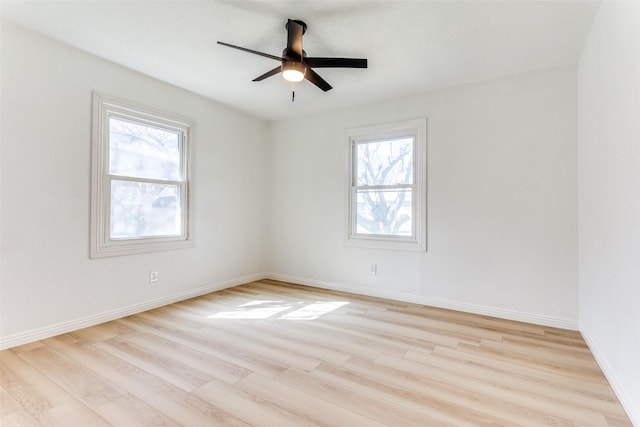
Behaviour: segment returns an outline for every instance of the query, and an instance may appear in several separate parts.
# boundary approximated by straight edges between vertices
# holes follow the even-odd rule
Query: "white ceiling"
[[[104,1],[1,1],[2,16],[27,28],[130,68],[221,102],[263,119],[274,120],[363,104],[370,104],[411,94],[576,63],[600,2],[575,0],[537,1],[370,1]],[[309,27],[302,41],[309,56],[367,57],[369,69],[320,69],[316,70],[335,88],[325,93],[307,82],[297,85],[295,103],[291,103],[291,86],[278,75],[258,83],[250,80],[278,65],[276,61],[217,45],[218,40],[279,56],[286,43],[286,18],[304,20]]]

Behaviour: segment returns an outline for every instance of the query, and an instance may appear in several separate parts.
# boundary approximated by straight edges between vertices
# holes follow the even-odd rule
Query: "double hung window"
[[[421,119],[386,125],[368,127],[348,130],[348,176],[349,184],[347,245],[392,249],[422,251],[426,250],[426,119]]]
[[[191,246],[189,212],[189,148],[190,124],[183,120],[142,107],[94,94],[94,120],[92,178],[92,238],[91,257],[100,257],[172,249]]]

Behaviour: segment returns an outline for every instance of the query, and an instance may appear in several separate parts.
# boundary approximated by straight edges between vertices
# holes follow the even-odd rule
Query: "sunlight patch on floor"
[[[350,303],[343,301],[320,301],[308,305],[280,317],[280,319],[312,320],[327,314]]]
[[[255,320],[271,318],[289,310],[296,309],[277,318],[279,319],[294,320],[314,320],[350,303],[346,301],[318,301],[296,308],[305,302],[293,303],[287,303],[283,301],[263,300],[254,300],[239,306],[237,310],[220,312],[206,316],[210,319],[251,319]]]

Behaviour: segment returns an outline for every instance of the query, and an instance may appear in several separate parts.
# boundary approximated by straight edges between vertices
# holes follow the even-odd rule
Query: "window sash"
[[[350,237],[373,239],[385,239],[407,241],[416,241],[416,227],[417,209],[415,199],[416,178],[415,174],[416,154],[416,136],[412,133],[407,133],[406,131],[383,137],[365,138],[361,139],[355,138],[351,140],[351,167],[350,180],[351,178],[350,215],[351,224],[350,231]],[[358,193],[365,190],[394,190],[396,189],[410,189],[412,202],[411,209],[411,219],[412,223],[410,235],[394,234],[362,233],[358,231],[357,213]],[[411,139],[413,144],[412,155],[413,168],[411,179],[412,184],[390,184],[368,185],[357,185],[358,179],[357,173],[359,160],[358,153],[358,145],[381,142],[406,140]]]
[[[173,126],[169,126],[159,117],[154,120],[130,114],[124,114],[119,111],[108,111],[105,122],[107,137],[107,145],[105,149],[104,165],[105,177],[104,198],[106,214],[104,223],[105,245],[109,246],[135,244],[141,241],[149,243],[170,241],[187,239],[186,226],[186,220],[187,208],[186,203],[187,183],[185,177],[185,171],[187,167],[186,142],[186,137],[184,129]],[[180,233],[161,236],[149,235],[143,235],[127,238],[111,237],[111,185],[113,180],[153,184],[174,185],[180,188]],[[111,167],[110,159],[111,137],[110,122],[111,118],[127,121],[132,123],[176,133],[180,135],[179,145],[180,157],[180,163],[178,167],[179,181],[160,179],[145,178],[127,175],[117,175],[108,173]]]
[[[359,238],[368,238],[400,240],[412,242],[416,240],[416,223],[417,207],[415,201],[415,185],[411,184],[401,184],[403,185],[367,186],[352,186],[351,193],[351,236]],[[358,193],[365,191],[373,191],[380,190],[382,191],[405,190],[410,190],[411,200],[411,231],[409,235],[397,233],[368,233],[358,232],[358,206]]]
[[[106,158],[105,173],[111,175],[132,178],[138,178],[155,179],[169,181],[172,179],[166,178],[159,178],[142,174],[141,175],[117,173],[112,173],[111,155],[112,139],[112,135],[110,126],[112,118],[113,119],[123,122],[128,122],[134,125],[138,125],[178,135],[178,140],[179,162],[178,161],[175,180],[186,181],[185,172],[187,167],[186,162],[186,137],[184,128],[177,128],[157,121],[153,121],[146,119],[138,118],[123,114],[120,112],[108,111],[106,123],[108,136],[108,147],[106,147]]]
[[[353,140],[351,153],[352,157],[352,177],[351,175],[352,185],[358,185],[359,179],[358,174],[359,170],[360,148],[364,146],[368,146],[386,143],[395,143],[397,144],[406,143],[407,139],[411,141],[411,176],[410,183],[415,184],[415,156],[416,152],[415,147],[415,135],[408,133],[401,133],[385,138],[375,138],[355,139]],[[359,186],[392,185],[410,184],[403,179],[401,183],[397,181],[393,183],[383,184],[361,184]],[[395,167],[394,165],[391,169],[392,171]]]
[[[116,175],[108,175],[105,180],[104,185],[104,197],[109,206],[105,213],[106,215],[105,221],[106,245],[121,245],[134,244],[138,241],[153,242],[159,242],[181,240],[187,240],[187,225],[185,219],[185,211],[187,208],[187,183],[183,181],[169,181],[138,178],[124,177]],[[178,188],[180,213],[180,232],[174,234],[152,235],[142,235],[131,237],[113,237],[111,233],[112,208],[111,204],[112,196],[112,181],[117,181],[147,184],[157,184],[165,186],[173,186]]]

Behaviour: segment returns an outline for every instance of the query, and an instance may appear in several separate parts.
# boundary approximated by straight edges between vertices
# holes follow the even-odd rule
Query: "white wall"
[[[317,285],[444,306],[567,327],[577,328],[577,112],[576,69],[563,69],[530,74],[306,118],[274,123],[271,128],[271,240],[270,269],[273,277]],[[428,252],[421,254],[345,247],[345,128],[388,122],[417,117],[428,117]],[[378,264],[378,275],[368,273],[370,263]]]
[[[206,99],[3,22],[1,53],[2,101],[1,110],[2,166],[1,283],[2,313],[0,333],[5,340],[18,336],[61,325],[63,329],[75,322],[126,308],[189,293],[199,289],[240,282],[255,275],[261,276],[266,267],[266,230],[262,213],[266,198],[265,193],[266,124]],[[92,89],[185,116],[195,121],[195,138],[193,156],[195,192],[195,248],[168,252],[89,260],[89,244],[91,97]],[[160,281],[152,285],[147,282],[149,270],[158,270]]]
[[[579,72],[579,226],[580,328],[603,369],[636,425],[640,426],[640,2],[605,1],[596,18],[580,58]]]

